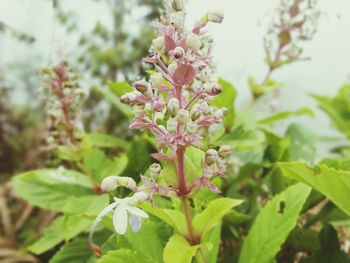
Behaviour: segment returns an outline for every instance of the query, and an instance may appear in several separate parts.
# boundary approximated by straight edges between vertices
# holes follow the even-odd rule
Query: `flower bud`
[[[172,7],[174,10],[175,11],[183,11],[184,8],[184,4],[183,0],[173,0],[172,3]]]
[[[148,82],[144,80],[140,80],[140,81],[135,82],[135,86],[136,90],[142,93],[144,93],[148,90],[149,84]]]
[[[229,157],[232,153],[233,151],[232,147],[228,145],[222,145],[219,150],[218,153],[218,154],[221,158],[225,158]]]
[[[130,177],[117,177],[117,183],[121,186],[126,187],[132,189],[136,187],[136,182]]]
[[[199,111],[203,113],[207,113],[209,110],[209,106],[207,102],[206,101],[202,101],[200,104],[198,110],[199,108]]]
[[[193,133],[197,132],[198,126],[197,124],[193,122],[190,122],[186,124],[186,131],[190,132],[188,133]]]
[[[195,121],[200,118],[201,114],[201,113],[198,108],[199,107],[193,107],[190,112],[190,116],[192,121]]]
[[[153,163],[150,167],[150,169],[149,167],[150,173],[152,178],[157,178],[159,175],[161,171],[161,166],[157,163]]]
[[[205,154],[205,162],[207,165],[211,165],[215,163],[217,161],[218,155],[217,151],[213,149],[209,149]]]
[[[177,120],[174,118],[170,118],[167,122],[167,130],[171,132],[176,132],[178,124]]]
[[[183,12],[178,12],[171,14],[170,21],[171,25],[172,25],[177,28],[182,28],[184,23],[184,16]]]
[[[153,46],[155,50],[159,52],[162,51],[162,50],[164,46],[164,37],[160,36],[161,37],[158,37],[152,41]]]
[[[201,42],[198,36],[199,35],[193,34],[195,33],[190,33],[187,37],[186,44],[188,48],[195,50],[199,50],[199,49],[201,46]]]
[[[177,119],[180,124],[186,124],[189,120],[190,115],[188,111],[184,109],[180,109],[177,116]]]
[[[207,95],[208,94],[212,96],[215,96],[221,93],[222,91],[222,89],[220,85],[216,84],[212,85],[211,85],[207,87],[206,88]]]
[[[215,10],[217,11],[212,11],[208,12],[208,20],[211,22],[217,23],[221,23],[223,21],[224,17],[224,15],[222,11],[220,10]]]
[[[173,55],[175,59],[179,59],[183,58],[185,54],[185,50],[183,48],[178,46],[178,47],[175,48],[173,54]]]
[[[174,73],[177,67],[177,66],[176,62],[172,62],[174,63],[169,64],[168,69],[168,70],[172,75]]]
[[[125,94],[120,97],[120,101],[125,104],[131,104],[132,100],[134,100],[136,98],[136,94],[132,93],[128,93],[126,94]]]
[[[165,105],[164,101],[162,97],[159,97],[155,99],[153,103],[152,108],[155,111],[160,112],[164,109]]]
[[[114,190],[119,186],[117,181],[118,177],[119,176],[109,176],[105,178],[104,178],[100,186],[103,192],[110,192]]]
[[[168,109],[169,111],[171,116],[174,117],[176,116],[179,111],[179,102],[177,98],[171,98],[168,102]]]
[[[221,109],[217,109],[216,111],[215,109],[214,115],[217,119],[221,119],[224,115],[224,113]]]
[[[150,76],[150,80],[153,87],[158,88],[160,88],[162,84],[163,81],[163,77],[161,73],[157,72],[158,73],[155,73]]]

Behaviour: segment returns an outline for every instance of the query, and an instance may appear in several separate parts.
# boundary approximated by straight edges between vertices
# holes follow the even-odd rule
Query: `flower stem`
[[[184,162],[185,148],[178,146],[178,148],[176,152],[177,156],[178,166],[179,187],[179,195],[181,196],[185,196],[187,193],[186,181],[185,177]]]
[[[194,229],[190,212],[190,208],[189,201],[187,197],[182,197],[181,200],[184,211],[186,221],[190,237],[189,236],[191,244],[193,245],[198,243],[198,238],[196,237]]]

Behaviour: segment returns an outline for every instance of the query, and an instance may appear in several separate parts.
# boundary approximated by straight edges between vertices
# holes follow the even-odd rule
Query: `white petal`
[[[93,233],[95,230],[99,222],[101,221],[103,217],[111,211],[117,206],[118,202],[113,202],[106,207],[98,214],[96,218],[92,224],[89,235],[91,240]]]
[[[113,217],[113,221],[114,227],[117,233],[121,234],[125,234],[127,229],[128,222],[126,206],[123,204],[119,204],[115,209]]]
[[[126,206],[126,207],[129,212],[135,215],[143,218],[147,218],[149,217],[144,211],[137,207],[129,205]]]

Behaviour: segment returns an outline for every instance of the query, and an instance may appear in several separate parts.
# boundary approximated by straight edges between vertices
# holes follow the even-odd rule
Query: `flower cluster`
[[[264,44],[266,53],[266,60],[271,70],[272,70],[290,62],[301,60],[302,49],[300,46],[300,41],[310,41],[316,32],[316,26],[318,19],[319,13],[315,8],[315,0],[283,0],[278,8],[277,16],[274,19],[264,40]]]
[[[85,93],[78,85],[76,75],[70,70],[67,61],[62,61],[52,68],[46,68],[42,70],[42,74],[44,85],[41,89],[42,94],[42,98],[46,105],[47,109],[49,132],[48,142],[51,147],[54,147],[58,145],[64,145],[75,144],[79,138],[79,129],[77,123],[77,113]]]
[[[195,24],[191,31],[187,31],[184,27],[185,14],[183,0],[166,0],[165,5],[165,12],[156,25],[160,35],[154,40],[150,50],[152,54],[143,60],[148,63],[154,68],[149,80],[140,80],[135,83],[135,91],[122,96],[120,101],[134,107],[135,117],[129,128],[149,131],[155,136],[158,146],[158,152],[152,154],[153,158],[164,163],[171,163],[177,175],[178,184],[172,184],[165,178],[158,180],[163,175],[161,165],[157,163],[152,164],[149,170],[150,177],[141,176],[141,185],[137,187],[134,181],[130,178],[110,176],[104,179],[101,186],[103,190],[110,191],[119,186],[127,187],[134,192],[133,196],[117,200],[98,215],[97,222],[109,211],[114,209],[114,225],[117,233],[125,233],[126,217],[126,210],[134,215],[131,223],[140,222],[140,217],[146,217],[137,207],[131,208],[143,201],[150,200],[154,206],[153,195],[184,198],[192,194],[200,188],[206,187],[216,192],[220,192],[211,181],[215,178],[224,174],[226,160],[233,150],[228,146],[222,146],[218,150],[205,148],[203,141],[211,125],[220,123],[227,109],[217,109],[209,104],[222,90],[215,77],[211,54],[213,39],[205,33],[205,27],[209,22],[220,23],[224,19],[221,11],[208,12]],[[185,178],[185,159],[186,149],[193,146],[206,150],[202,162],[202,170],[192,182]],[[139,227],[131,227],[137,230]]]

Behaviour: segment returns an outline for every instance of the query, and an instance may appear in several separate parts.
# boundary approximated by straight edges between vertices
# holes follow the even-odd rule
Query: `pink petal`
[[[182,86],[183,85],[189,83],[194,79],[196,75],[196,71],[195,70],[191,65],[185,64],[179,64],[175,71],[173,75],[173,79],[176,85]]]
[[[164,38],[164,42],[166,51],[168,52],[176,48],[177,46],[176,42],[168,35],[165,35]]]

